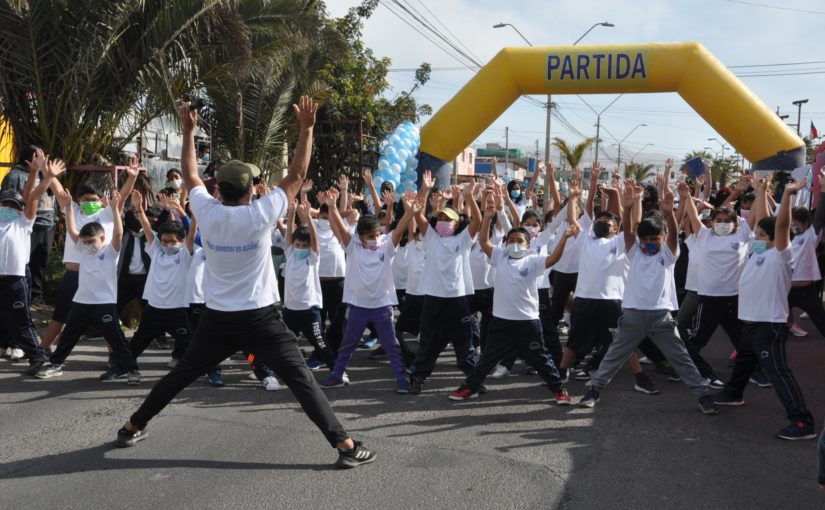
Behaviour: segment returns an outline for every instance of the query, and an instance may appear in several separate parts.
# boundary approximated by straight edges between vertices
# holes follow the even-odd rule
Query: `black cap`
[[[24,198],[20,193],[13,189],[8,189],[6,190],[0,191],[0,202],[14,202],[21,209],[25,208]]]

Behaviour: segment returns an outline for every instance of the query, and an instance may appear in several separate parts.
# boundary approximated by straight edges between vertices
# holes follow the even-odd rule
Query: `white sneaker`
[[[175,358],[171,358],[167,365],[168,368],[173,369],[177,367],[179,363],[179,359]]]
[[[345,371],[344,374],[342,376],[342,380],[345,385],[349,385],[350,383],[350,378],[349,378],[347,373]]]
[[[801,319],[810,319],[810,317],[806,312],[802,312],[799,317]]]
[[[806,337],[810,334],[805,330],[801,328],[801,327],[794,323],[789,329],[792,335],[796,337]],[[12,355],[12,360],[14,360],[14,355]]]
[[[248,379],[250,380],[257,381],[258,379],[255,373],[253,372],[252,372],[248,375]]]
[[[509,375],[509,370],[505,367],[501,365],[496,365],[494,371],[488,376],[494,379],[502,379]]]
[[[262,382],[265,390],[270,391],[276,391],[281,389],[281,385],[277,379],[273,375],[265,378]]]
[[[650,365],[654,363],[648,358],[649,357],[644,356],[640,358],[639,359],[639,363],[641,364]]]
[[[17,348],[13,348],[11,352],[10,359],[12,361],[18,361],[22,359],[23,359],[24,355],[25,355],[22,349]]]

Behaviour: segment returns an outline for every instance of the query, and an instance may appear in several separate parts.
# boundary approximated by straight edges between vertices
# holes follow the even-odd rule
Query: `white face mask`
[[[99,252],[99,248],[97,244],[91,243],[93,244],[84,244],[83,247],[84,251],[89,255],[93,256],[97,254]]]
[[[717,223],[713,225],[713,232],[718,236],[725,236],[730,235],[733,231],[733,223]]]
[[[325,231],[330,230],[330,224],[328,220],[322,219],[318,219],[317,222],[317,229]]]
[[[515,243],[511,243],[506,246],[508,255],[512,258],[520,259],[526,255],[529,249],[520,244]]]
[[[172,188],[176,189],[180,189],[182,185],[182,179],[174,179],[167,181],[167,184]]]
[[[164,254],[168,256],[172,256],[175,255],[181,251],[182,245],[177,245],[175,246],[161,246],[161,248]]]

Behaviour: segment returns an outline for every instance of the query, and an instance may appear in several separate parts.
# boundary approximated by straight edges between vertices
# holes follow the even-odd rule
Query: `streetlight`
[[[545,160],[550,161],[551,138],[550,134],[551,130],[552,99],[551,94],[547,94],[546,109],[546,127],[545,150]],[[613,23],[606,22],[595,23],[574,42],[573,47],[577,44],[588,34],[595,28],[599,26],[610,27],[616,27]],[[533,45],[513,24],[501,22],[492,26],[495,28],[511,27],[531,48]],[[545,178],[544,189],[545,205],[549,192],[549,179]]]
[[[654,145],[653,143],[649,143],[644,146],[631,157],[631,165],[634,161],[635,157],[648,147]]]
[[[636,130],[640,127],[647,127],[647,125],[643,123],[640,123],[633,128],[622,140],[618,142],[618,144],[617,165],[621,166],[621,147],[623,142]]]
[[[792,104],[798,107],[798,120],[796,125],[797,129],[797,133],[799,137],[800,135],[801,111],[802,105],[808,102],[810,100],[806,99],[800,99],[802,100],[793,101]]]
[[[600,120],[602,114],[621,98],[623,94],[619,94],[616,98],[603,109],[599,113],[588,103],[579,95],[577,95],[587,107],[597,115],[597,123],[596,125],[597,129],[595,143],[595,150],[594,163],[599,161],[598,160],[600,141],[600,131],[601,127]]]
[[[706,140],[710,141],[714,141],[720,145],[721,147],[721,155],[720,159],[723,159],[724,157],[725,150],[727,147],[725,143],[714,137],[713,138],[709,138]]]
[[[709,150],[715,155],[718,160],[719,157],[719,151],[718,151],[711,147],[707,146],[703,148],[705,149],[703,150]]]

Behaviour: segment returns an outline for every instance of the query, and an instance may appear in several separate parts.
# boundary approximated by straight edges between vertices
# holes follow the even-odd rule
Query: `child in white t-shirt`
[[[458,367],[468,375],[475,367],[477,358],[472,344],[473,328],[473,318],[470,312],[469,299],[474,293],[469,257],[473,241],[481,224],[481,214],[473,196],[473,186],[466,186],[462,192],[471,214],[469,223],[461,218],[455,209],[445,207],[438,211],[433,225],[425,218],[423,208],[416,216],[416,222],[424,237],[427,261],[427,266],[422,276],[419,289],[423,294],[421,326],[418,350],[411,375],[411,393],[418,394],[423,390],[424,380],[431,374],[437,359],[448,343],[452,342]],[[424,198],[436,183],[429,173],[425,172],[419,194]]]
[[[409,393],[409,385],[405,377],[399,346],[393,331],[393,307],[397,302],[392,276],[392,259],[402,234],[420,206],[416,204],[414,195],[408,195],[403,198],[405,213],[395,230],[389,235],[380,233],[381,228],[377,218],[371,215],[360,217],[353,236],[346,227],[336,207],[337,191],[333,189],[326,196],[332,225],[336,236],[345,248],[348,259],[343,302],[348,305],[347,322],[341,346],[337,354],[333,371],[320,385],[324,388],[339,388],[345,385],[343,376],[364,329],[371,321],[378,333],[378,340],[386,352],[396,381],[398,393]]]
[[[673,211],[673,192],[666,188],[659,205],[667,225],[657,214],[642,220],[642,200],[645,190],[628,181],[623,197],[624,217],[624,243],[630,266],[622,301],[623,313],[619,321],[618,329],[598,369],[591,380],[591,387],[580,400],[579,406],[592,408],[599,399],[601,393],[618,370],[645,337],[650,338],[668,359],[681,379],[699,399],[700,410],[705,414],[717,414],[712,399],[708,393],[708,382],[699,374],[678,334],[671,312],[678,308],[673,270],[678,256],[678,228]],[[690,195],[688,190],[681,197]]]
[[[154,339],[161,335],[168,333],[175,338],[175,346],[168,367],[174,368],[185,353],[193,334],[188,312],[187,278],[192,259],[192,253],[184,243],[186,235],[183,224],[178,221],[167,221],[159,226],[157,236],[153,233],[143,206],[143,197],[135,190],[132,195],[132,208],[141,223],[147,243],[147,253],[152,259],[143,296],[147,304],[143,312],[140,323],[129,344],[132,355],[136,360]]]
[[[36,166],[30,172],[23,190],[26,197],[14,189],[0,190],[0,319],[13,345],[21,349],[30,362],[26,374],[33,375],[38,373],[46,360],[46,351],[39,345],[29,308],[29,291],[25,274],[30,252],[30,241],[36,216],[38,201],[59,174],[65,170],[65,166],[61,161],[45,164],[43,180],[35,186],[38,170]]]
[[[786,411],[789,424],[776,432],[777,437],[788,440],[809,439],[815,438],[814,420],[806,405],[800,388],[788,365],[785,344],[788,336],[787,319],[789,311],[786,296],[791,287],[793,268],[793,254],[790,237],[791,215],[791,200],[798,190],[805,187],[805,180],[788,183],[785,188],[778,216],[774,218],[768,216],[767,197],[767,182],[760,178],[757,188],[757,196],[749,216],[756,222],[755,235],[751,253],[741,274],[739,285],[738,318],[744,322],[743,334],[739,343],[733,372],[723,391],[713,396],[716,405],[735,406],[743,405],[742,395],[754,370],[759,366],[772,384]]]
[[[78,281],[78,289],[73,299],[66,325],[57,348],[51,356],[49,365],[45,365],[35,376],[44,379],[62,375],[63,364],[88,326],[93,323],[101,333],[111,349],[113,366],[98,378],[102,381],[108,381],[127,376],[128,385],[140,384],[140,378],[137,364],[131,353],[120,326],[117,311],[117,261],[121,245],[123,226],[120,220],[120,194],[115,190],[109,200],[110,215],[114,218],[112,238],[108,240],[103,226],[96,222],[87,223],[78,231],[75,224],[71,195],[65,190],[58,193],[58,201],[65,215],[67,236],[81,254]]]
[[[324,343],[324,329],[321,317],[322,296],[319,276],[320,258],[320,251],[316,227],[310,216],[310,204],[305,199],[301,204],[292,203],[287,212],[287,222],[284,272],[285,282],[283,317],[285,324],[297,336],[301,332],[315,349],[314,356],[332,371],[335,360],[335,353]],[[302,224],[297,230],[295,224],[296,213]]]
[[[494,204],[491,199],[486,205],[479,241],[489,259],[489,263],[496,267],[493,314],[486,346],[479,362],[460,387],[448,396],[452,400],[464,400],[475,398],[482,390],[483,381],[498,362],[514,351],[537,371],[553,392],[556,403],[560,405],[570,405],[570,398],[543,339],[538,306],[538,279],[546,274],[546,270],[561,258],[567,239],[575,233],[575,227],[568,228],[551,256],[532,253],[529,232],[521,227],[512,228],[505,237],[506,245],[492,246],[489,234],[492,217],[497,213]]]

